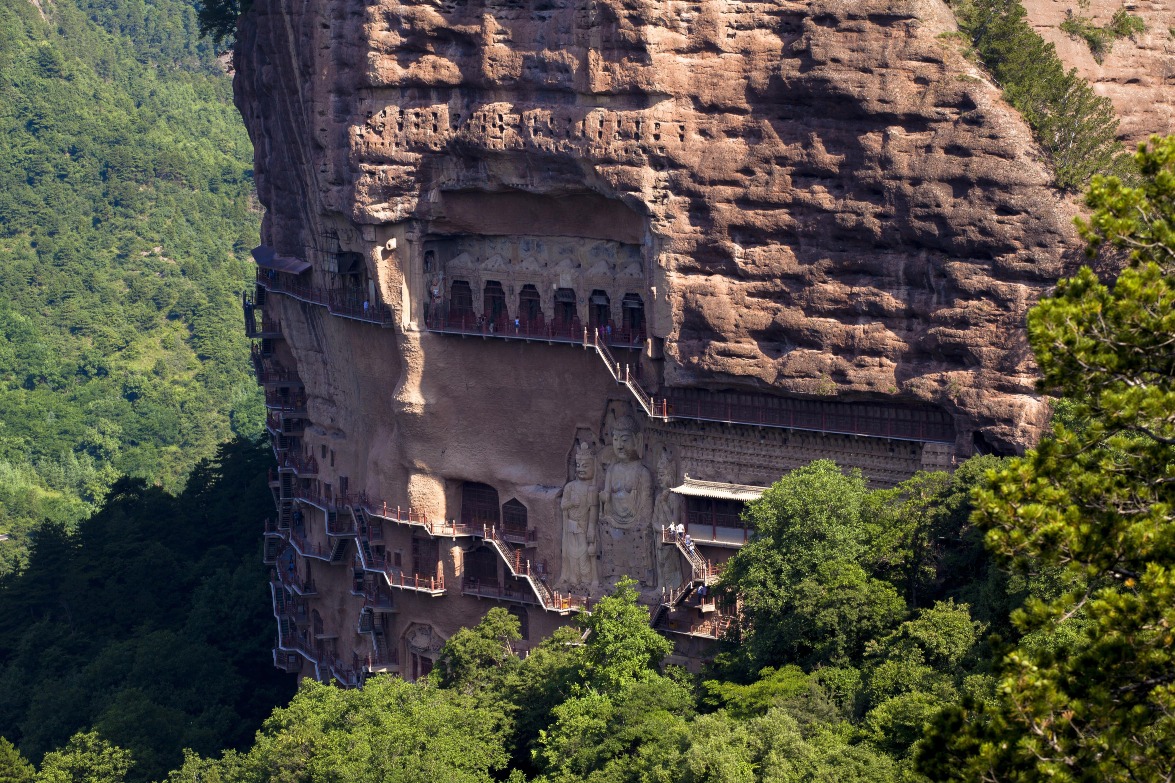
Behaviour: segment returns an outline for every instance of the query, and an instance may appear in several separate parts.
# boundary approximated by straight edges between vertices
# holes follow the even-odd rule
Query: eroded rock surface
[[[653,336],[664,340],[664,385],[721,386],[850,399],[910,400],[943,407],[957,419],[962,454],[974,440],[1005,451],[1021,449],[1036,437],[1047,413],[1032,391],[1032,369],[1021,326],[1025,309],[1062,271],[1062,253],[1074,245],[1070,208],[1056,197],[1024,123],[938,35],[953,26],[948,9],[934,1],[704,2],[288,3],[258,2],[244,24],[237,59],[238,99],[257,145],[258,180],[270,243],[298,254],[318,245],[316,233],[333,220],[373,227],[414,220],[443,220],[448,193],[459,193],[477,234],[512,232],[519,212],[504,194],[538,194],[553,206],[579,197],[584,205],[530,216],[545,234],[640,240],[646,260]],[[388,301],[417,322],[420,295],[403,247],[393,263],[377,262],[380,287]],[[635,220],[593,220],[593,203],[626,207]]]

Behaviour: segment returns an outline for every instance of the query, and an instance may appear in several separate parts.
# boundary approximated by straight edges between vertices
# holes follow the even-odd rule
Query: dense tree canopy
[[[950,708],[925,754],[923,767],[935,777],[966,780],[1167,781],[1175,769],[1175,518],[1175,138],[1156,139],[1136,157],[1144,178],[1140,188],[1127,187],[1115,179],[1096,179],[1087,199],[1094,215],[1084,229],[1093,251],[1108,243],[1129,252],[1129,265],[1112,285],[1103,284],[1086,268],[1030,313],[1029,334],[1043,375],[1042,387],[1069,398],[1079,429],[1059,424],[1039,447],[992,476],[989,487],[980,494],[976,519],[987,531],[988,545],[1012,564],[1028,569],[1042,565],[1061,569],[1064,590],[1050,600],[1031,601],[1015,617],[1016,626],[1035,642],[1008,652],[1000,667],[999,700]]]
[[[258,521],[273,510],[264,469],[271,458],[266,448],[246,442],[225,446],[217,459],[196,466],[186,490],[176,497],[129,478],[117,483],[102,509],[71,534],[55,524],[43,528],[35,539],[27,569],[0,579],[0,734],[17,743],[31,760],[66,744],[75,733],[96,728],[105,739],[127,749],[134,759],[128,780],[160,779],[179,762],[183,747],[206,752],[246,744],[264,716],[291,693],[292,680],[271,668],[272,616],[264,568],[259,564]]]
[[[962,31],[971,39],[975,50],[1002,88],[1007,99],[1025,118],[1052,164],[1056,186],[1075,191],[1086,187],[1094,175],[1111,173],[1130,174],[1129,156],[1117,138],[1119,121],[1110,100],[1095,93],[1090,85],[1073,69],[1066,70],[1051,43],[1047,43],[1027,21],[1027,14],[1020,0],[951,0]]]

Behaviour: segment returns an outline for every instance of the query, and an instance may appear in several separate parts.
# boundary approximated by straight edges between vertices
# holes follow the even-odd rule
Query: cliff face
[[[1111,99],[1121,120],[1120,137],[1130,145],[1143,141],[1152,133],[1166,135],[1175,133],[1175,32],[1175,9],[1163,0],[1090,0],[1085,4],[1068,0],[1022,0],[1030,21],[1039,34],[1055,45],[1058,55],[1067,67],[1074,68],[1093,85],[1096,92]],[[1120,8],[1144,20],[1146,30],[1132,37],[1115,41],[1111,50],[1099,64],[1085,41],[1074,38],[1059,29],[1069,14],[1089,17],[1098,26],[1106,25]]]
[[[258,192],[266,209],[257,300],[263,319],[246,306],[282,472],[274,482],[279,511],[268,557],[279,563],[276,612],[305,626],[282,626],[282,655],[343,662],[366,645],[413,676],[426,669],[446,635],[485,612],[478,598],[508,601],[543,634],[581,601],[628,573],[685,642],[713,636],[722,623],[677,616],[681,589],[712,578],[711,565],[745,540],[737,505],[785,471],[822,456],[863,470],[876,485],[894,484],[919,469],[947,467],[978,449],[1019,451],[1035,439],[1046,421],[1022,327],[1025,311],[1055,280],[1074,241],[1071,205],[1056,198],[1027,126],[948,42],[953,20],[939,0],[696,2],[517,0],[473,3],[256,0],[242,24],[236,56],[237,99],[255,143]],[[687,523],[701,556],[660,537],[674,520]],[[394,622],[379,595],[396,590]]]
[[[247,18],[237,51],[238,99],[257,145],[258,181],[271,244],[297,254],[314,245],[327,216],[365,227],[444,217],[450,193],[463,196],[464,229],[480,235],[508,234],[534,222],[536,234],[598,237],[639,243],[646,265],[652,333],[664,341],[663,384],[719,386],[845,398],[886,398],[933,403],[955,416],[964,454],[973,436],[1000,450],[1020,449],[1037,435],[1045,408],[1031,392],[1031,366],[1020,328],[1025,308],[1059,275],[1062,250],[1073,245],[1069,208],[1053,195],[1026,126],[938,35],[951,29],[951,15],[937,2],[657,3],[640,2],[354,3],[324,1],[300,5],[260,1]],[[385,298],[413,322],[411,273],[401,259],[373,258]],[[545,196],[529,212],[504,193]],[[580,199],[568,209],[540,207]]]

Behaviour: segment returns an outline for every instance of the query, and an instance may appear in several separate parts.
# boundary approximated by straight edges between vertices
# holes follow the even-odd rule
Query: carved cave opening
[[[519,620],[520,633],[522,641],[529,641],[530,636],[529,631],[529,617],[526,609],[518,606],[510,606],[507,611]]]
[[[413,573],[421,577],[432,578],[438,576],[439,566],[439,552],[438,543],[435,539],[413,538],[412,543]]]
[[[555,291],[555,303],[554,320],[557,328],[571,328],[577,326],[579,322],[576,304],[576,296],[574,290],[569,288],[560,288]]]
[[[497,490],[491,486],[476,482],[463,482],[461,488],[461,499],[460,520],[463,525],[484,525],[490,527],[498,527],[500,520],[499,498]]]
[[[488,587],[497,587],[499,583],[498,570],[499,556],[487,547],[483,546],[466,554],[464,560],[464,580],[474,586]]]
[[[465,323],[472,323],[474,318],[473,303],[473,293],[469,282],[465,280],[453,280],[450,292],[450,300],[449,315],[451,319]]]
[[[520,320],[526,325],[543,323],[543,317],[540,296],[534,284],[525,284],[519,292],[519,302],[518,311]]]
[[[502,506],[502,528],[505,535],[513,537],[526,537],[528,526],[527,509],[522,503],[515,499],[511,499]]]
[[[490,233],[450,233],[437,229],[448,224],[433,222],[431,234],[423,240],[424,270],[423,312],[429,328],[468,330],[468,323],[501,333],[515,318],[530,336],[553,329],[563,336],[571,336],[589,322],[593,327],[621,332],[626,322],[640,331],[645,323],[644,303],[648,296],[643,244],[622,239],[592,238],[574,234],[575,227],[563,226],[569,233],[555,236],[538,233],[553,227],[536,223],[528,224],[529,233],[509,235]]]
[[[486,320],[494,324],[500,329],[504,328],[509,317],[507,307],[505,290],[500,282],[491,280],[486,282],[483,297],[483,313]]]
[[[416,681],[430,674],[434,666],[434,662],[432,658],[413,652],[410,656],[410,676],[412,681]]]
[[[746,542],[753,531],[742,518],[742,513],[746,506],[742,501],[726,499],[686,496],[685,501],[686,531],[694,541],[701,543],[723,543],[740,545]]]
[[[622,301],[622,329],[629,334],[643,336],[645,329],[644,306],[643,300],[639,294],[626,293]]]
[[[605,291],[597,289],[592,291],[589,300],[589,328],[594,330],[611,325],[612,320],[611,315],[610,298]]]

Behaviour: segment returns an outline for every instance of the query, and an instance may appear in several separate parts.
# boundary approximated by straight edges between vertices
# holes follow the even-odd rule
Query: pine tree
[[[1108,244],[1129,252],[1130,263],[1112,286],[1103,285],[1089,268],[1059,285],[1056,295],[1029,313],[1029,334],[1043,376],[1042,388],[1070,399],[1076,419],[1088,424],[1071,429],[1059,424],[1039,447],[990,477],[989,487],[979,494],[975,521],[986,529],[988,546],[1014,564],[1063,569],[1071,589],[1055,601],[1033,600],[1013,617],[1020,630],[1033,636],[1002,659],[998,700],[990,705],[967,703],[944,712],[921,759],[923,772],[936,780],[1169,781],[1175,773],[1175,271],[1175,137],[1154,139],[1135,156],[1144,179],[1140,188],[1127,187],[1115,178],[1095,177],[1086,201],[1095,212],[1082,230],[1093,252]]]

